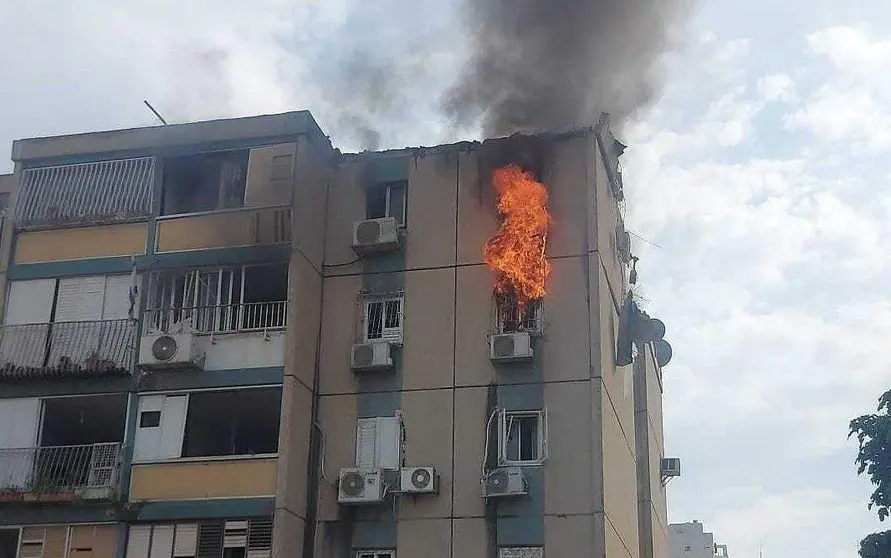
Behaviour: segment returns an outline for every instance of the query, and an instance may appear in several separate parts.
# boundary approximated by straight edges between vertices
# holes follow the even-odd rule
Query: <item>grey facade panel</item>
[[[154,157],[137,158],[25,169],[22,173],[21,189],[16,207],[16,225],[20,228],[34,228],[68,224],[113,222],[147,218],[151,215],[156,165]]]

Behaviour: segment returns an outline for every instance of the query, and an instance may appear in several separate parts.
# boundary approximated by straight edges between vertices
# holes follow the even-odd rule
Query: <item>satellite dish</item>
[[[672,357],[672,348],[670,344],[663,339],[660,339],[655,342],[655,354],[658,365],[659,364],[660,368],[666,366],[670,361]]]
[[[653,332],[655,339],[660,340],[664,337],[666,330],[665,324],[659,319],[654,318],[650,320]]]

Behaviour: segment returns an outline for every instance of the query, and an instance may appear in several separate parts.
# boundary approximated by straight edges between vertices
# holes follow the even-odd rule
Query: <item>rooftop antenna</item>
[[[144,100],[143,102],[156,117],[160,120],[163,125],[168,125],[167,121],[163,118],[157,110],[150,104],[148,100]]]

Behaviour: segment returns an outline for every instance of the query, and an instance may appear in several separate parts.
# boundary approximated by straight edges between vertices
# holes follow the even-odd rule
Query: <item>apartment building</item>
[[[307,111],[277,115],[24,140],[13,144],[14,178],[0,181],[0,190],[14,193],[2,234],[3,324],[0,339],[0,419],[0,464],[0,556],[171,558],[294,556],[391,558],[415,555],[481,557],[667,557],[661,403],[661,369],[655,338],[634,325],[646,322],[629,297],[630,246],[621,219],[622,182],[617,159],[624,147],[613,139],[606,119],[590,130],[348,155],[335,150]],[[547,188],[550,227],[540,241],[550,271],[545,294],[525,301],[494,290],[500,274],[484,261],[484,247],[502,225],[492,185],[493,172],[513,163]]]
[[[687,523],[677,523],[669,525],[670,554],[671,558],[728,558],[729,555],[727,545],[723,544],[716,544],[714,534],[704,531],[704,525],[700,522],[695,520]]]

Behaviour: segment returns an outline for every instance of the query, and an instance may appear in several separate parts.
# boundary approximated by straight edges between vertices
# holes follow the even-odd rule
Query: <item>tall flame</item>
[[[495,291],[501,295],[512,294],[520,305],[543,298],[552,266],[544,256],[547,236],[552,220],[547,208],[548,202],[548,192],[544,184],[536,181],[532,173],[523,170],[514,164],[509,164],[494,171],[492,181],[496,196],[496,207],[502,218],[501,226],[495,235],[486,242],[484,249],[484,260],[496,273]]]

